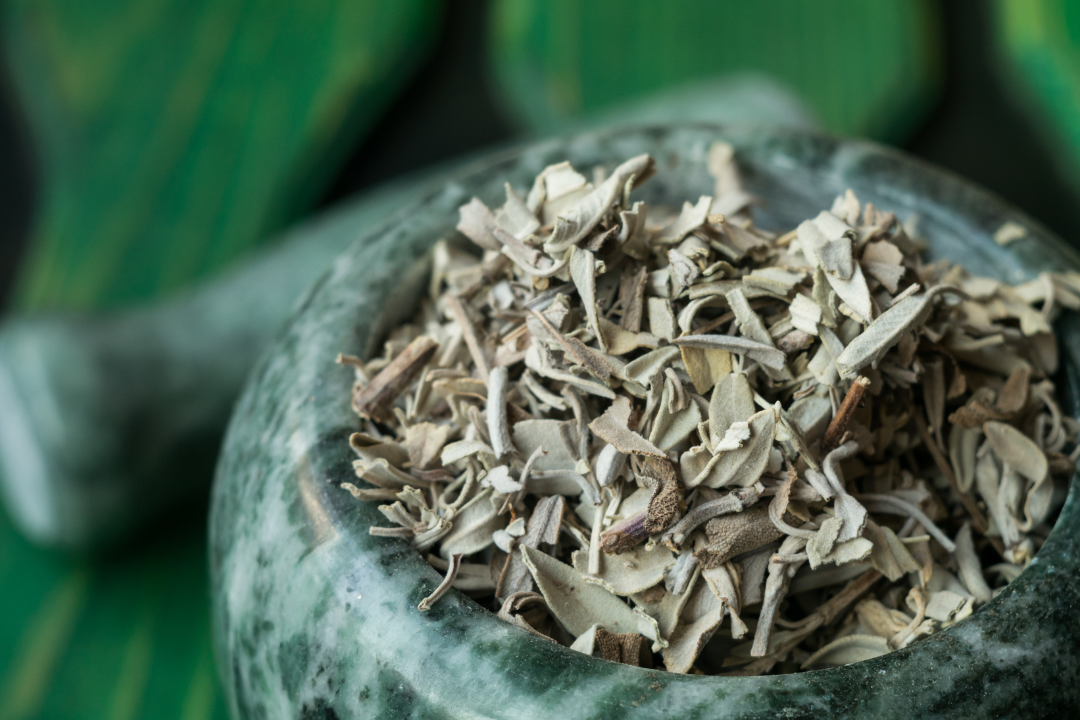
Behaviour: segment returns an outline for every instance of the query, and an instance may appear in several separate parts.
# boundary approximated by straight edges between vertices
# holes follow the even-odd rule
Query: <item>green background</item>
[[[554,133],[617,105],[689,82],[751,71],[765,74],[793,88],[826,130],[949,153],[918,133],[922,122],[958,89],[945,72],[944,5],[925,0],[728,0],[497,0],[477,2],[335,0],[12,0],[0,8],[2,40],[10,94],[32,138],[38,203],[12,305],[22,312],[108,309],[153,300],[233,263],[318,204],[352,189],[348,177],[371,178],[370,162],[396,170],[442,157],[453,131],[480,144],[483,133],[467,136],[481,108],[473,86],[481,83],[500,114],[489,139]],[[159,525],[154,533],[108,555],[75,559],[29,545],[0,513],[0,718],[224,718],[210,646],[202,508]],[[1058,151],[1049,154],[1058,173],[1080,186],[1080,4],[1063,0],[996,0],[987,31],[1000,41],[999,66],[1012,96]],[[462,53],[481,56],[484,71],[448,75]],[[979,137],[980,114],[970,110],[966,127]],[[957,47],[969,41],[954,27],[948,38]]]

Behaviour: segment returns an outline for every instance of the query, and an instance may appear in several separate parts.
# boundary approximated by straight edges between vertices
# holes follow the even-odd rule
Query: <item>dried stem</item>
[[[922,439],[938,468],[946,478],[956,495],[972,518],[972,524],[974,529],[985,536],[988,528],[986,517],[970,495],[961,491],[956,477],[948,460],[929,431],[926,421],[919,412],[912,414],[915,423]],[[996,538],[988,538],[1002,556],[1004,549]]]
[[[451,558],[449,568],[446,575],[438,587],[428,596],[419,603],[418,608],[421,612],[427,611],[450,589],[454,582],[461,567],[462,554],[454,554]]]
[[[508,379],[508,372],[506,367],[499,366],[493,369],[489,375],[488,390],[486,406],[486,415],[488,431],[493,449],[497,458],[501,458],[515,451],[510,439],[506,408],[506,391]]]
[[[752,487],[741,488],[723,497],[699,505],[689,512],[666,532],[662,540],[664,544],[675,552],[679,552],[690,533],[700,525],[710,519],[722,515],[740,512],[747,507],[756,503],[760,496],[756,488]]]
[[[826,430],[821,443],[821,452],[827,454],[839,445],[853,416],[857,409],[866,390],[871,383],[866,377],[860,376],[853,381],[840,406]]]
[[[447,301],[456,321],[460,327],[467,346],[482,381],[486,384],[489,380],[489,372],[482,345],[475,328],[469,318],[463,305],[458,297],[452,294],[447,294]]]
[[[391,405],[398,396],[418,375],[440,346],[428,336],[420,336],[414,340],[364,387],[354,394],[352,405],[355,411],[361,416],[383,421],[392,420]]]

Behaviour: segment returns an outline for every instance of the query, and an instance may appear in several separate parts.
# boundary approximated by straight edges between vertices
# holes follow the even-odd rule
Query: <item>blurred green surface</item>
[[[493,70],[508,107],[524,125],[542,133],[555,132],[578,116],[592,114],[630,99],[697,80],[749,71],[767,74],[798,92],[829,132],[894,140],[904,136],[930,107],[938,77],[939,35],[936,5],[928,0],[762,0],[754,3],[723,0],[493,0]]]
[[[32,546],[14,530],[6,514],[0,513],[0,591],[4,595],[0,615],[0,720],[20,720],[32,718],[126,720],[133,718],[192,720],[224,720],[227,715],[217,683],[210,643],[204,531],[199,522],[161,528],[162,532],[117,557],[94,561],[69,558]]]
[[[15,301],[22,309],[100,309],[158,296],[219,268],[310,208],[358,138],[376,119],[419,62],[441,14],[438,0],[97,0],[12,0],[2,6],[3,47],[20,105],[34,141],[40,180],[40,202]]]
[[[14,302],[22,311],[107,309],[157,297],[221,268],[302,214],[316,201],[358,138],[374,123],[426,54],[441,14],[441,0],[94,0],[12,0],[0,8],[4,62],[36,152],[39,203]],[[225,719],[210,643],[204,528],[197,512],[186,527],[166,528],[117,558],[73,560],[28,545],[3,514],[0,524],[0,719]]]
[[[193,0],[184,4],[173,0],[11,0],[0,11],[4,55],[38,154],[41,204],[16,300],[23,309],[106,308],[159,296],[225,265],[304,212],[316,199],[359,138],[373,125],[428,48],[443,10],[442,0]],[[774,0],[758,3],[711,0],[491,0],[490,66],[504,108],[535,134],[556,131],[658,91],[747,71],[764,72],[800,93],[827,131],[897,140],[915,128],[934,100],[940,69],[938,6],[929,0]],[[172,527],[115,559],[73,560],[28,545],[0,512],[0,718],[225,718],[209,643],[203,528],[196,523]],[[1027,104],[1066,149],[1057,158],[1080,188],[1080,3],[1063,0],[995,0],[996,31]]]
[[[1076,187],[1080,189],[1080,3],[1073,0],[996,0],[994,5],[997,31],[1019,99],[1043,130],[1050,146],[1064,151],[1055,153],[1061,168]]]

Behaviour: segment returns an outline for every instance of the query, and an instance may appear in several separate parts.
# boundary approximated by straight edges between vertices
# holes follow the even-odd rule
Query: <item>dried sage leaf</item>
[[[750,432],[750,438],[741,447],[716,454],[699,474],[685,483],[689,489],[700,485],[712,488],[716,488],[734,484],[746,487],[756,482],[764,471],[769,459],[776,432],[776,412],[772,407],[751,415],[747,422]]]
[[[672,632],[668,646],[663,652],[665,666],[669,672],[687,673],[702,650],[720,625],[723,618],[724,607],[706,585],[700,583],[683,610],[681,621]]]
[[[801,669],[805,670],[827,668],[871,659],[885,654],[891,651],[886,639],[876,636],[855,634],[837,639],[814,653],[802,663]]]
[[[1025,477],[1035,483],[1043,482],[1048,473],[1048,463],[1045,455],[1035,442],[1014,427],[1000,422],[992,421],[984,423],[983,428],[995,455]]]
[[[661,637],[655,619],[632,608],[617,597],[598,585],[587,583],[582,575],[571,567],[536,549],[523,545],[521,549],[521,556],[554,615],[570,633],[576,637],[587,632],[593,625],[600,625],[614,632],[634,632],[642,635],[663,647],[667,647],[667,641]]]
[[[666,454],[639,434],[629,429],[628,425],[632,409],[632,401],[624,396],[618,396],[604,413],[590,423],[589,427],[596,436],[613,446],[620,452],[628,455],[635,454],[651,456],[666,459]]]

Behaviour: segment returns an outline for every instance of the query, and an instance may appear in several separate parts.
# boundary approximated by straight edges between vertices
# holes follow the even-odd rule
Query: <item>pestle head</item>
[[[79,341],[84,332],[71,332],[72,324],[55,318],[9,322],[0,333],[0,473],[0,486],[14,523],[36,542],[53,547],[76,547],[97,543],[105,529],[116,525],[117,492],[101,492],[110,485],[108,457],[115,442],[107,422],[109,399],[100,395],[100,372],[86,345]],[[79,483],[74,478],[88,475],[94,477],[93,483]]]
[[[61,529],[59,499],[52,486],[53,480],[59,477],[57,471],[49,466],[49,460],[40,433],[48,430],[38,427],[30,405],[20,391],[20,386],[41,404],[56,404],[56,396],[49,396],[47,388],[28,386],[26,375],[14,368],[9,360],[0,360],[0,460],[0,489],[11,516],[18,527],[34,541],[47,545],[62,544],[59,540]],[[27,348],[31,353],[36,348]]]
[[[395,181],[287,232],[281,241],[219,277],[155,306],[102,316],[49,316],[9,320],[0,326],[0,493],[16,525],[38,544],[70,550],[96,549],[120,543],[159,516],[189,503],[202,513],[223,431],[248,371],[294,309],[298,296],[321,275],[335,255],[359,242],[446,171],[438,167],[419,176]]]
[[[111,544],[156,513],[190,495],[201,494],[209,484],[218,436],[227,405],[197,421],[213,425],[213,415],[220,416],[210,437],[202,437],[171,412],[148,414],[147,410],[189,390],[194,383],[175,373],[151,373],[162,365],[153,358],[161,348],[153,341],[134,347],[125,339],[131,329],[151,339],[135,318],[101,319],[60,317],[11,321],[0,330],[0,491],[15,524],[30,538],[41,545],[71,550],[97,549]],[[188,472],[205,479],[200,483],[184,479]]]

